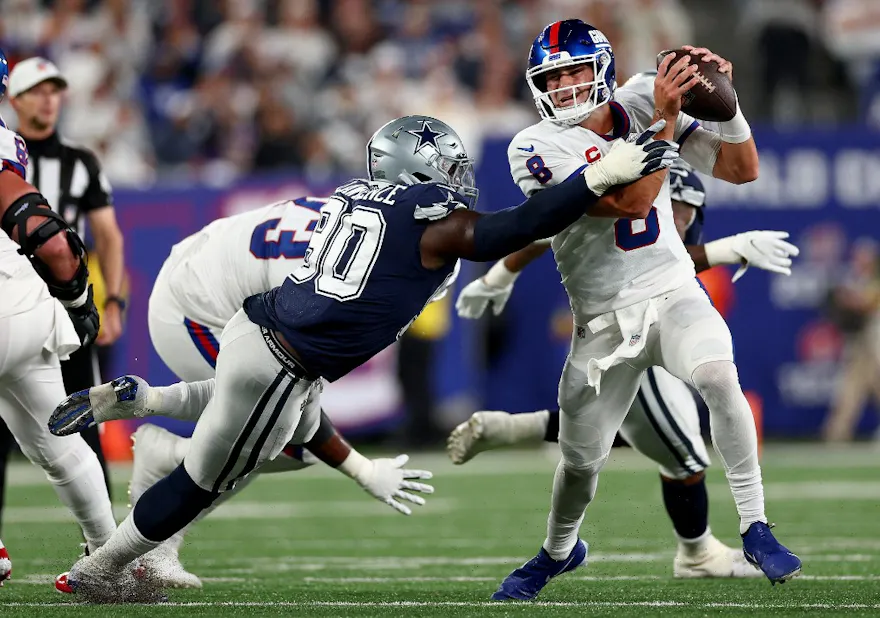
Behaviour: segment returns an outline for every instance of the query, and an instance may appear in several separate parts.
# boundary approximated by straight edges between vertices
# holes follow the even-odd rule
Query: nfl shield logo
[[[641,338],[641,334],[636,334],[632,335],[629,341],[629,346],[634,346],[639,342]]]

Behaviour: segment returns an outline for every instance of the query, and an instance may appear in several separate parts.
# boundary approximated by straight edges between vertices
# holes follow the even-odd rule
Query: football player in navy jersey
[[[249,298],[223,331],[216,366],[215,394],[197,423],[184,463],[146,491],[106,545],[73,565],[66,581],[73,592],[95,602],[156,600],[157,592],[148,577],[136,579],[131,563],[191,522],[220,495],[291,443],[305,445],[315,456],[353,479],[374,497],[407,515],[411,511],[401,501],[423,504],[425,500],[411,492],[431,493],[432,488],[414,480],[430,478],[427,471],[401,469],[407,458],[369,460],[350,447],[321,412],[319,400],[323,379],[335,381],[395,341],[436,294],[445,288],[459,258],[480,261],[499,259],[535,241],[558,233],[585,214],[614,218],[632,216],[641,206],[609,189],[664,173],[677,156],[677,143],[652,138],[666,125],[662,120],[631,141],[619,140],[603,159],[568,180],[525,201],[520,206],[490,214],[479,214],[470,209],[477,197],[472,164],[457,133],[444,122],[425,116],[407,116],[380,127],[367,146],[369,178],[350,181],[338,189],[324,204],[301,266],[281,286]],[[93,422],[89,407],[97,402],[87,399],[57,408],[51,424],[58,434],[77,430]],[[137,391],[127,388],[114,394],[116,398],[137,398]]]
[[[675,529],[678,545],[673,567],[674,577],[695,578],[761,577],[762,573],[746,561],[742,550],[728,547],[712,535],[708,522],[708,494],[705,483],[705,471],[710,459],[701,434],[698,412],[692,393],[686,384],[660,367],[651,367],[642,377],[639,392],[620,430],[620,435],[632,446],[659,465],[664,504]],[[699,273],[719,263],[745,264],[783,274],[790,274],[790,256],[797,256],[798,248],[783,240],[789,234],[775,231],[753,231],[703,244],[703,226],[706,195],[702,181],[687,163],[680,158],[669,171],[670,193],[675,224]],[[456,428],[448,438],[447,451],[454,464],[463,464],[481,452],[504,446],[540,441],[559,442],[559,408],[526,413],[512,414],[501,411],[480,411]],[[496,316],[505,306],[513,288],[513,282],[524,267],[548,249],[549,243],[537,243],[499,262],[482,278],[471,283],[461,291],[456,306],[460,317],[472,319],[481,317],[490,303]]]

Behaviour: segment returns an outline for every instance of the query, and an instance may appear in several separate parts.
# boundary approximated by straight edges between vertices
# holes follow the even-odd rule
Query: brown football
[[[736,94],[728,74],[718,72],[719,65],[714,61],[704,62],[700,57],[692,56],[691,63],[698,66],[697,75],[700,79],[700,83],[687,92],[682,98],[682,111],[698,119],[710,121],[723,122],[731,120],[736,112]],[[669,54],[676,54],[673,63],[683,56],[690,53],[682,49],[662,51],[657,57],[657,66]]]

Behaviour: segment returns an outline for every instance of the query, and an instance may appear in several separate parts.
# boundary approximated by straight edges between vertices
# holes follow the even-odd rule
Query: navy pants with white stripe
[[[657,463],[663,476],[670,479],[682,480],[708,468],[710,459],[701,433],[698,410],[693,395],[687,385],[660,367],[651,367],[642,376],[638,394],[619,431],[620,435],[635,449]]]

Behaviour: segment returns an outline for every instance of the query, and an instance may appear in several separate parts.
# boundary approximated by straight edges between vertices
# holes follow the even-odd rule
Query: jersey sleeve
[[[2,170],[8,170],[13,172],[25,180],[28,164],[28,152],[25,140],[12,131],[0,126],[0,161],[2,161]]]
[[[104,173],[96,156],[89,151],[85,151],[82,156],[82,160],[89,174],[89,183],[86,190],[80,200],[79,206],[82,211],[86,212],[113,205],[112,188],[109,181]]]
[[[414,207],[413,214],[415,221],[427,223],[443,219],[456,210],[468,208],[466,199],[449,186],[438,183],[426,183],[408,187],[403,197],[412,200]]]
[[[536,136],[527,129],[514,137],[508,148],[508,157],[512,179],[527,198],[542,189],[560,183],[573,176],[582,172],[587,166],[585,155],[579,156],[565,150],[547,140]]]
[[[690,134],[685,141],[681,142],[680,156],[697,170],[712,177],[714,168],[722,143],[720,135],[709,128],[714,124],[707,123],[708,126],[697,126]]]

